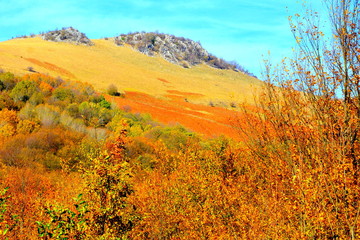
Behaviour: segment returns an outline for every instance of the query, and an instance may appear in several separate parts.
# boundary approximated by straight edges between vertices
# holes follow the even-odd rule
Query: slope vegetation
[[[261,85],[260,81],[243,73],[230,70],[221,70],[202,64],[187,68],[171,63],[158,56],[150,57],[135,50],[130,45],[118,46],[111,40],[100,39],[91,41],[95,44],[93,46],[79,45],[63,42],[57,42],[45,41],[39,37],[14,39],[0,43],[0,68],[18,74],[23,74],[33,71],[48,74],[52,76],[59,76],[64,79],[70,79],[88,83],[94,86],[97,91],[104,92],[111,83],[123,92],[133,92],[126,96],[124,100],[117,100],[124,106],[129,105],[135,111],[143,112],[150,111],[150,108],[141,108],[136,102],[139,96],[149,95],[154,101],[148,101],[146,105],[157,104],[157,109],[151,111],[154,118],[168,122],[178,122],[194,130],[199,129],[193,125],[202,119],[208,122],[215,122],[214,128],[219,129],[217,124],[227,124],[222,120],[218,122],[219,115],[202,109],[202,117],[194,117],[194,112],[189,112],[189,105],[194,104],[206,105],[210,110],[213,106],[228,108],[240,102],[252,102],[254,90]],[[170,119],[175,114],[168,114],[169,112],[160,111],[162,103],[164,108],[182,116],[178,118]],[[213,130],[208,128],[200,132],[207,134]],[[172,107],[168,108],[165,103],[172,104]],[[188,118],[196,121],[190,124]]]

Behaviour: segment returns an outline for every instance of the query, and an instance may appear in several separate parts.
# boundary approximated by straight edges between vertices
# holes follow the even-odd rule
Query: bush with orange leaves
[[[238,125],[249,139],[247,143],[250,156],[257,160],[263,166],[259,168],[263,191],[263,203],[274,210],[261,213],[267,216],[272,226],[263,227],[269,238],[338,239],[358,239],[360,235],[360,201],[359,197],[360,151],[359,135],[360,125],[360,46],[359,38],[360,18],[359,1],[347,0],[325,1],[331,17],[330,21],[334,35],[330,44],[318,24],[318,13],[308,10],[304,16],[297,15],[291,21],[291,26],[298,45],[295,60],[283,61],[280,66],[274,67],[266,61],[265,75],[267,82],[262,96],[259,101],[257,112],[245,111],[245,118],[239,121]]]

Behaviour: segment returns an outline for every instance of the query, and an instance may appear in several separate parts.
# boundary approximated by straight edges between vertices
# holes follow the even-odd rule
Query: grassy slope
[[[251,90],[261,82],[244,74],[228,70],[219,70],[203,65],[187,69],[167,62],[159,57],[149,57],[135,51],[128,47],[118,47],[110,41],[102,40],[93,40],[96,46],[79,46],[66,43],[57,43],[44,41],[39,38],[15,39],[0,43],[0,68],[18,73],[24,73],[27,67],[32,66],[36,71],[66,78],[74,78],[81,81],[85,81],[95,86],[98,90],[103,91],[110,83],[114,83],[120,89],[126,91],[135,91],[144,92],[154,96],[174,94],[173,91],[197,93],[186,97],[190,100],[206,104],[211,100],[215,102],[220,101],[226,102],[237,101],[244,101],[244,99],[251,99]],[[175,92],[175,96],[184,94]]]
[[[0,43],[0,68],[19,74],[28,73],[27,68],[31,66],[36,72],[47,73],[53,76],[60,76],[66,79],[73,79],[90,83],[99,91],[103,91],[112,83],[122,90],[130,93],[124,98],[115,100],[120,107],[129,105],[133,112],[150,112],[154,118],[165,123],[179,123],[195,131],[210,136],[223,134],[234,137],[236,135],[231,128],[229,120],[234,112],[220,108],[213,108],[209,106],[210,101],[216,104],[222,102],[224,106],[228,106],[232,102],[246,102],[251,103],[253,98],[253,91],[262,83],[256,79],[243,74],[229,70],[221,70],[202,65],[188,69],[169,63],[159,57],[149,57],[135,51],[129,47],[118,47],[110,41],[102,40],[93,40],[96,45],[91,47],[45,41],[38,38],[31,38],[27,39],[15,39]],[[204,106],[197,105],[193,103],[200,103]]]

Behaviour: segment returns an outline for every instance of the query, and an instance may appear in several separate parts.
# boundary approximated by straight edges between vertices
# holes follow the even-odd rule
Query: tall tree
[[[323,22],[318,13],[307,9],[303,15],[297,14],[289,20],[297,45],[294,56],[290,61],[285,60],[279,65],[273,66],[269,61],[265,61],[265,88],[257,107],[257,112],[246,111],[247,120],[242,128],[250,140],[248,145],[254,157],[260,160],[268,170],[264,176],[268,192],[273,191],[282,198],[274,198],[289,210],[286,215],[276,217],[286,223],[290,229],[298,229],[298,237],[327,238],[333,239],[340,238],[358,239],[360,235],[359,163],[360,151],[359,137],[360,121],[360,33],[359,0],[322,0],[329,14],[332,36],[327,36],[322,28]]]

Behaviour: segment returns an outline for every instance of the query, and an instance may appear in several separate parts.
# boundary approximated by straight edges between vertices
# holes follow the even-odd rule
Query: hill
[[[211,122],[216,121],[211,107],[219,107],[228,108],[235,107],[237,103],[244,102],[252,103],[254,89],[261,85],[261,81],[242,72],[229,69],[220,69],[212,67],[204,62],[199,62],[190,68],[185,68],[180,65],[169,62],[159,54],[149,56],[138,51],[124,40],[123,45],[116,44],[113,38],[88,40],[86,36],[73,29],[69,31],[54,31],[30,38],[18,38],[0,43],[0,68],[20,75],[33,71],[72,80],[86,82],[94,86],[96,90],[104,93],[111,83],[123,92],[135,92],[148,95],[155,101],[160,99],[165,103],[172,105],[171,110],[186,111],[188,116],[198,115],[202,111],[201,118]],[[124,104],[120,107],[134,104],[131,98],[135,94],[128,94],[126,98],[120,101]],[[165,119],[163,115],[155,116],[160,109],[170,109],[166,106],[157,105],[157,110],[153,112],[154,118]],[[182,122],[182,117],[170,119],[166,123]],[[208,111],[196,109],[198,104],[208,106]],[[143,110],[134,106],[137,112]],[[212,132],[208,128],[206,132]],[[220,124],[227,124],[225,121]],[[148,105],[153,104],[148,101]]]
[[[12,40],[0,44],[0,135],[0,233],[3,239],[273,239],[360,239],[360,95],[359,74],[360,44],[358,36],[360,12],[357,0],[327,2],[329,20],[332,24],[332,31],[321,32],[323,23],[316,12],[304,7],[302,15],[294,15],[291,28],[297,43],[292,59],[275,66],[267,62],[266,69],[272,74],[268,76],[262,92],[253,106],[246,105],[237,111],[224,108],[234,108],[261,82],[233,70],[220,70],[210,66],[205,59],[186,68],[161,55],[169,45],[188,41],[176,38],[142,49],[142,42],[116,45],[115,39],[90,40],[74,29],[52,31],[46,43],[42,37]],[[227,137],[207,138],[195,132],[202,132],[209,136],[226,133],[230,137],[238,128],[241,141]],[[177,125],[171,126],[161,124],[147,114],[137,114],[145,111],[163,122],[178,122],[195,131]],[[94,83],[99,91],[112,84],[110,95],[100,94],[89,83]],[[170,49],[175,59],[188,51],[177,53],[178,49]],[[230,125],[229,119],[237,113],[239,117]],[[120,96],[116,86],[126,93]],[[190,50],[193,43],[189,42],[186,48]],[[13,74],[11,69],[24,75]],[[230,97],[231,91],[239,94]]]

